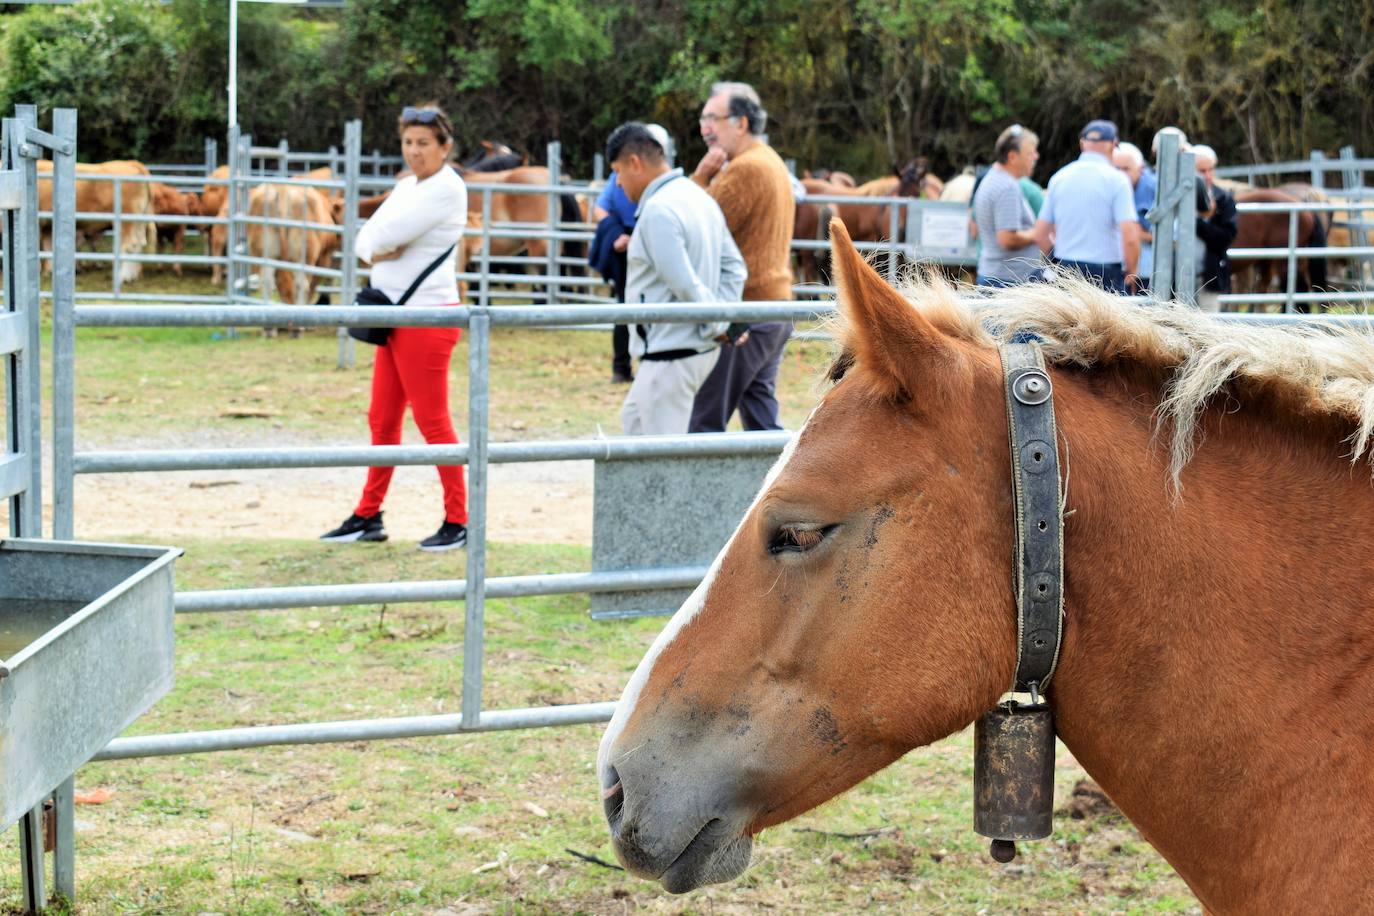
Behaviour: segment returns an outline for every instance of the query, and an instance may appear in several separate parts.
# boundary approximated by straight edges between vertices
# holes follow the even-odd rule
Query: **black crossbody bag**
[[[394,302],[380,289],[370,286],[366,286],[359,290],[356,299],[358,305],[374,306],[383,305],[404,305],[425,279],[445,261],[456,246],[456,242],[424,269],[403,294],[398,301]],[[347,329],[350,337],[366,343],[378,346],[384,345],[394,329],[390,327],[351,327]]]

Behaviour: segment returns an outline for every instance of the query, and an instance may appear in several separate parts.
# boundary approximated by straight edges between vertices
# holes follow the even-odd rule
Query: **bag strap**
[[[455,248],[457,243],[447,249],[434,261],[425,268],[402,295],[395,305],[404,305],[411,296],[431,273],[438,268],[441,263],[445,261]]]

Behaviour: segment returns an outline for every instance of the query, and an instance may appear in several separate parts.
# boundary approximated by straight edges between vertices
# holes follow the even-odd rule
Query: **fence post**
[[[1286,295],[1283,308],[1284,313],[1293,313],[1295,305],[1294,298],[1296,283],[1297,258],[1296,253],[1298,222],[1299,213],[1297,209],[1289,211]],[[1321,213],[1314,213],[1315,218],[1321,218]]]
[[[121,297],[122,279],[122,182],[120,176],[116,175],[113,178],[113,204],[112,209],[113,239],[112,243],[113,261],[113,274],[112,285],[113,293],[116,298]]]
[[[1343,169],[1343,184],[1347,197],[1354,199],[1356,203],[1364,203],[1362,192],[1364,173],[1353,164],[1356,158],[1354,146],[1347,146],[1340,149],[1340,158],[1351,163]],[[1351,246],[1363,248],[1368,246],[1368,234],[1365,227],[1369,211],[1359,211],[1351,210],[1346,213]],[[1352,279],[1360,289],[1364,289],[1369,261],[1367,254],[1352,258]],[[1333,225],[1337,215],[1333,213],[1328,216]]]
[[[52,279],[53,305],[52,329],[53,385],[52,478],[54,499],[52,530],[53,538],[71,540],[74,536],[74,311],[75,273],[75,173],[77,130],[77,110],[60,108],[53,111],[53,133],[60,145],[53,150],[52,233],[53,244]],[[68,777],[54,792],[54,816],[55,834],[53,872],[54,891],[75,901],[75,853],[74,778]]]
[[[889,216],[888,237],[888,258],[887,275],[889,282],[895,284],[897,278],[898,262],[898,242],[899,210],[898,205],[888,204],[886,208]]]
[[[1172,299],[1173,289],[1175,251],[1175,205],[1165,205],[1172,201],[1178,184],[1179,160],[1179,146],[1176,134],[1170,132],[1161,135],[1157,161],[1157,184],[1156,199],[1147,217],[1152,225],[1154,252],[1153,274],[1150,279],[1152,295],[1161,300]]]
[[[487,187],[482,189],[483,200],[482,205],[482,241],[480,253],[481,274],[479,280],[479,304],[484,308],[490,307],[491,303],[490,277],[491,267],[490,259],[491,245],[490,227],[492,215],[491,189]]]
[[[284,138],[279,141],[278,148],[278,174],[284,177],[288,175],[289,171],[288,165],[289,143],[287,139]]]
[[[550,237],[547,242],[548,279],[546,283],[546,302],[550,305],[558,304],[560,289],[559,278],[559,257],[561,245],[557,235],[560,230],[561,200],[558,191],[550,191],[548,198],[548,204]],[[561,142],[552,140],[547,147],[547,159],[551,185],[556,187],[560,184],[561,172]]]
[[[41,246],[38,218],[36,162],[38,155],[26,139],[26,127],[36,127],[36,105],[15,105],[15,118],[3,120],[3,147],[9,168],[23,171],[25,191],[22,210],[6,217],[6,305],[9,312],[26,315],[27,335],[23,349],[13,355],[7,376],[8,452],[26,453],[29,459],[29,477],[24,491],[9,501],[11,535],[19,537],[41,537],[41,369],[39,362],[41,344],[38,254]],[[19,820],[19,845],[25,908],[39,913],[47,902],[44,882],[43,809],[42,803]]]
[[[598,152],[593,155],[593,166],[592,179],[594,183],[599,183],[605,179],[605,170],[604,153]]]
[[[211,137],[205,137],[204,142],[205,177],[209,178],[213,172],[218,166],[218,145],[216,140]]]
[[[480,721],[483,681],[487,467],[490,318],[484,306],[471,309],[468,340],[469,360],[469,442],[468,448],[469,510],[465,595],[464,652],[461,703],[461,723],[463,728],[476,728]]]
[[[1178,199],[1176,233],[1178,252],[1174,260],[1175,276],[1174,286],[1176,298],[1190,305],[1196,305],[1196,281],[1199,264],[1196,228],[1197,209],[1195,188],[1197,179],[1195,154],[1189,151],[1178,154],[1178,180],[1182,189]]]
[[[381,153],[379,149],[374,148],[371,159],[372,173],[374,177],[380,176],[381,172]]]
[[[1310,153],[1309,160],[1311,164],[1310,169],[1311,184],[1316,188],[1321,189],[1324,187],[1325,163],[1326,158],[1324,152],[1319,150],[1315,150]]]
[[[228,184],[225,188],[225,215],[226,219],[224,256],[226,260],[225,267],[226,297],[230,303],[234,302],[237,288],[237,263],[234,255],[238,244],[238,238],[241,228],[236,219],[239,211],[238,189],[239,185],[239,175],[243,168],[243,137],[240,133],[238,127],[235,125],[230,127],[228,134],[228,163],[229,167]]]
[[[66,151],[54,151],[53,213],[52,222],[53,254],[52,294],[53,416],[52,447],[54,504],[53,513],[53,537],[70,540],[74,535],[74,401],[75,175],[77,120],[76,109],[53,110],[54,135],[69,146]]]
[[[342,224],[341,249],[342,260],[340,297],[342,305],[351,306],[357,302],[357,259],[355,251],[357,212],[358,206],[362,123],[356,119],[347,122],[345,126],[344,191],[344,216]],[[338,367],[342,369],[354,365],[354,349],[346,328],[340,327],[338,331]]]

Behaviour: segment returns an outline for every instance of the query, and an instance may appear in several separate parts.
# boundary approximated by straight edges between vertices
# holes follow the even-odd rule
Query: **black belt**
[[[705,353],[712,352],[709,350],[701,351],[690,349],[675,349],[673,350],[661,351],[653,353],[646,353],[640,358],[645,361],[673,361],[687,358]]]

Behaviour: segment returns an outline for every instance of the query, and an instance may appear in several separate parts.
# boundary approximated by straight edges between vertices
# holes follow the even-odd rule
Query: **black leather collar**
[[[999,348],[1004,376],[1008,420],[1016,536],[1014,566],[1017,603],[1018,658],[1012,690],[1036,695],[1044,690],[1055,670],[1062,641],[1063,607],[1063,528],[1062,499],[1052,387],[1038,343],[1007,343]]]

